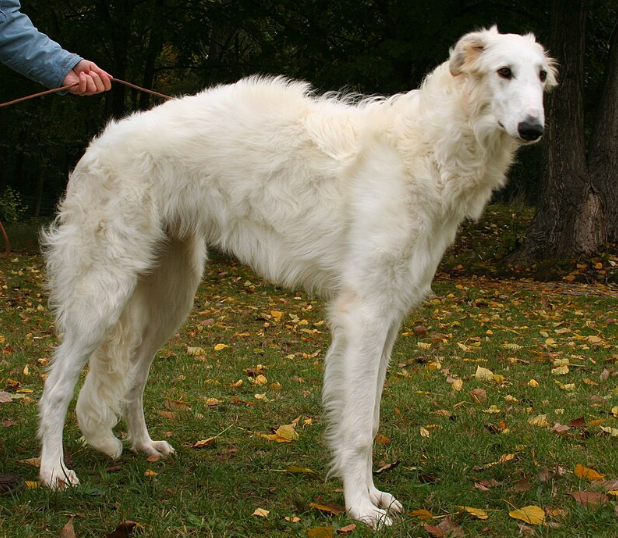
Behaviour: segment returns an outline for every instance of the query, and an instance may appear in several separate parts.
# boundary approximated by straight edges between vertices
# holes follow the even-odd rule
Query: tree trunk
[[[560,64],[560,84],[547,98],[547,125],[543,149],[543,173],[544,183],[540,202],[524,243],[510,258],[511,263],[527,263],[535,260],[559,257],[574,252],[590,252],[598,246],[595,225],[600,207],[599,196],[590,183],[587,170],[583,104],[586,0],[551,0],[549,48]]]
[[[609,51],[605,74],[605,81],[602,95],[590,143],[588,158],[588,164],[592,183],[604,199],[605,217],[603,224],[607,232],[607,241],[618,244],[618,21],[614,27],[609,43]]]

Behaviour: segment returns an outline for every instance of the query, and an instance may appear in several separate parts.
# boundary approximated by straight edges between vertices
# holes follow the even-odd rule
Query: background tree
[[[586,32],[586,24],[592,13],[588,11],[591,2],[584,0],[551,0],[549,48],[560,64],[560,86],[549,96],[547,106],[548,126],[543,149],[542,195],[533,221],[523,244],[509,259],[514,263],[519,263],[591,254],[610,241],[618,242],[618,29],[614,10],[608,9],[609,4],[597,2],[597,9],[605,9],[608,19],[615,22],[609,41],[605,43],[606,64],[604,80],[594,121],[590,123],[591,135],[587,146],[584,107]]]

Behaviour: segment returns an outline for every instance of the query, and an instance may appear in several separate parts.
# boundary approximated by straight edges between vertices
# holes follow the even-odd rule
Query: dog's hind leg
[[[145,420],[143,408],[143,395],[151,364],[158,349],[171,337],[185,320],[192,308],[196,290],[200,282],[206,260],[206,248],[202,238],[191,238],[184,241],[174,239],[167,241],[156,269],[143,280],[139,284],[134,297],[138,305],[137,309],[140,313],[141,339],[132,359],[133,367],[132,384],[124,399],[124,415],[128,428],[133,450],[152,455],[167,456],[175,451],[166,441],[153,441],[149,434]]]
[[[62,440],[64,424],[68,407],[81,371],[88,360],[104,342],[110,329],[117,323],[126,302],[137,282],[137,274],[122,270],[110,263],[107,267],[96,266],[84,271],[71,288],[80,292],[71,291],[63,295],[65,299],[62,305],[62,322],[65,332],[62,342],[55,351],[39,406],[40,410],[40,421],[39,434],[42,444],[40,475],[43,483],[54,488],[58,488],[79,483],[75,473],[67,469],[64,463]],[[60,287],[60,278],[56,281]],[[57,294],[62,290],[55,289]]]

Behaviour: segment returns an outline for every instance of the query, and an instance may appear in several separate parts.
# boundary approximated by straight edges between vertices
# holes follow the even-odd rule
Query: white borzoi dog
[[[343,479],[345,503],[349,515],[372,526],[391,523],[389,515],[403,508],[393,496],[375,488],[372,477],[372,443],[378,429],[381,393],[393,345],[403,317],[427,295],[434,272],[446,248],[452,243],[462,218],[478,218],[494,190],[502,185],[517,147],[540,139],[544,124],[543,91],[556,84],[555,65],[532,35],[504,35],[494,28],[465,35],[451,51],[450,59],[428,76],[419,90],[385,99],[360,100],[314,95],[307,84],[276,78],[250,78],[178,99],[111,124],[92,143],[74,171],[55,223],[44,236],[52,302],[62,340],[53,359],[40,403],[41,479],[52,487],[78,484],[77,476],[64,464],[62,437],[66,413],[82,368],[89,362],[89,370],[77,403],[77,419],[88,445],[117,459],[123,447],[111,429],[124,416],[134,451],[166,456],[174,451],[167,442],[151,440],[144,418],[142,397],[149,369],[157,350],[171,337],[188,315],[207,259],[207,244],[228,252],[274,283],[292,288],[301,286],[324,295],[330,301],[329,318],[333,341],[326,357],[323,398],[328,420],[327,439],[333,453],[332,472]]]

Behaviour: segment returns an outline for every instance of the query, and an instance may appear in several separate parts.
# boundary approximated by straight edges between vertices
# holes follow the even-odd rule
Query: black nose
[[[518,124],[518,133],[522,140],[529,141],[535,141],[539,139],[543,134],[544,129],[542,124],[541,124],[536,120],[532,119],[528,119]]]

